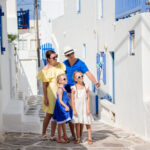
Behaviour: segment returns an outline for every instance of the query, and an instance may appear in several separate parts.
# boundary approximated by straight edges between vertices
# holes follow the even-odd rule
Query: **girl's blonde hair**
[[[73,74],[73,78],[76,83],[75,78],[76,80],[76,74],[79,73],[84,74],[80,71],[75,71]],[[84,87],[85,85],[85,83],[83,82]]]
[[[58,85],[61,77],[62,76],[66,76],[66,74],[64,73],[57,76],[57,83]]]

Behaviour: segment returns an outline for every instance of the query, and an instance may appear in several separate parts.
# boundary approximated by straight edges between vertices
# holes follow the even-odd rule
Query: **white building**
[[[60,53],[63,57],[63,51],[62,51],[67,44],[77,49],[76,55],[82,59],[85,60],[89,68],[99,80],[99,74],[96,61],[98,56],[103,62],[103,69],[101,73],[101,88],[97,91],[99,98],[99,113],[97,109],[97,101],[94,108],[101,118],[101,119],[109,123],[136,133],[137,134],[147,139],[150,139],[150,122],[149,118],[150,104],[150,78],[149,80],[150,72],[148,68],[150,64],[150,51],[149,53],[150,46],[149,42],[150,32],[149,28],[150,26],[150,13],[145,11],[150,7],[145,5],[145,1],[139,1],[133,4],[131,0],[123,4],[126,5],[122,8],[121,3],[119,6],[118,0],[97,0],[93,1],[89,0],[64,0],[64,15],[53,21],[53,32],[59,44]],[[128,9],[131,9],[133,13],[126,14]],[[133,12],[134,5],[139,6]],[[65,60],[62,56],[60,60]],[[120,1],[120,3],[124,1]]]
[[[8,43],[8,40],[7,35],[10,34],[17,34],[17,22],[16,18],[17,11],[15,5],[16,7],[16,0],[6,0],[8,1],[3,0],[1,1],[0,2],[0,141],[2,140],[1,135],[4,131],[29,132],[41,132],[41,130],[40,121],[38,117],[30,116],[25,116],[24,113],[24,101],[18,98],[20,97],[16,94],[18,87],[17,82],[16,67],[16,63],[20,64],[18,58],[16,61],[15,56],[15,51],[14,46],[12,43]],[[22,67],[20,67],[18,72],[21,72]],[[12,26],[7,24],[11,22]]]
[[[15,53],[14,48],[12,44],[8,44],[7,34],[11,33],[17,33],[17,25],[16,23],[12,24],[14,25],[10,30],[10,26],[7,26],[7,22],[11,22],[13,23],[16,18],[15,19],[15,14],[13,17],[13,12],[11,16],[10,14],[12,13],[8,13],[9,9],[10,11],[13,9],[10,9],[10,3],[13,1],[8,0],[7,3],[5,0],[1,0],[3,1],[0,1],[0,133],[4,128],[4,114],[6,111],[6,106],[7,108],[11,101],[12,100],[14,100],[16,95],[16,81],[15,66],[14,51]],[[13,2],[14,4],[15,2],[15,0]],[[11,31],[12,28],[12,32]]]

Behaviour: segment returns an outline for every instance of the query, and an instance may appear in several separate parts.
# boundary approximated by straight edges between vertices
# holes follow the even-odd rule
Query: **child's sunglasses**
[[[80,76],[78,76],[77,79],[83,78],[85,76],[82,75]]]
[[[67,79],[68,78],[63,78],[62,80],[66,81]]]

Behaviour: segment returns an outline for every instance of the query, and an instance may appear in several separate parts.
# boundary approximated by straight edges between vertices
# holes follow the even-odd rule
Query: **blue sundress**
[[[73,113],[71,108],[69,104],[69,99],[66,91],[63,90],[63,88],[61,88],[63,91],[62,101],[69,107],[69,111],[65,111],[65,107],[60,103],[58,93],[57,96],[54,112],[53,117],[53,121],[55,121],[59,124],[66,123],[70,121],[71,121],[72,117],[73,117]]]

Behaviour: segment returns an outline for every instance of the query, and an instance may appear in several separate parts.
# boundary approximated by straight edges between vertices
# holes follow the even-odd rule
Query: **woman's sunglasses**
[[[49,59],[53,59],[54,60],[58,58],[58,54],[55,54],[57,55]]]
[[[78,76],[77,79],[83,78],[85,76],[82,75],[80,76]]]

